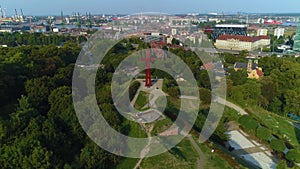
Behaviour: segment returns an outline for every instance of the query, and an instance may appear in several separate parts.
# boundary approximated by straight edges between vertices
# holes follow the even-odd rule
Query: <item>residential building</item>
[[[257,32],[257,36],[267,36],[268,32],[268,29],[258,29]]]
[[[264,74],[261,67],[258,67],[258,60],[249,60],[248,63],[236,62],[234,65],[234,69],[235,71],[242,70],[246,69],[247,70],[248,78],[253,79],[258,79],[264,76]]]
[[[298,25],[295,37],[294,36],[294,41],[293,50],[296,51],[300,51],[300,18],[298,24]]]
[[[276,28],[274,31],[274,36],[276,36],[278,38],[282,36],[284,36],[285,29],[283,28]]]

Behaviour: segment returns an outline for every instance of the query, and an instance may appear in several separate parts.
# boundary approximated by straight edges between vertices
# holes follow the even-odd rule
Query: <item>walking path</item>
[[[192,137],[191,135],[187,135],[189,136],[187,137],[191,143],[194,148],[197,152],[200,158],[200,159],[197,160],[197,168],[199,169],[203,169],[206,161],[206,157],[198,145]]]
[[[225,105],[237,111],[239,114],[244,115],[248,115],[248,113],[243,109],[237,105],[224,99],[220,97],[217,97],[217,99],[215,101],[222,104],[226,103],[225,104]]]
[[[150,127],[148,131],[145,125],[146,124],[141,124],[143,123],[139,124],[142,125],[142,126],[145,130],[147,132],[148,142],[147,144],[141,152],[140,154],[140,158],[136,165],[135,165],[134,169],[135,169],[139,168],[141,163],[145,156],[149,153],[150,149],[151,142],[152,140],[151,133],[154,127],[154,125],[152,124],[150,124]]]

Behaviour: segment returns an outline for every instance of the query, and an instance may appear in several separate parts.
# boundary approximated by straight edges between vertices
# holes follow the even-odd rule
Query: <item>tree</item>
[[[226,63],[234,64],[236,62],[236,58],[233,54],[229,53],[224,53],[224,59]]]
[[[38,168],[49,169],[54,167],[52,165],[53,163],[51,159],[52,157],[52,152],[50,152],[44,148],[43,148],[39,146],[37,147],[35,147],[29,157],[25,157],[23,161],[24,163],[23,167],[26,168]]]
[[[273,80],[270,76],[266,76],[268,77],[263,77],[260,81],[261,85],[262,83],[261,89],[261,93],[263,97],[267,99],[268,102],[271,102],[276,95],[278,91],[278,84],[274,81]]]
[[[295,114],[296,115],[300,115],[299,111],[300,109],[300,93],[299,95],[296,91],[292,90],[288,90],[288,92],[287,90],[285,94],[284,92],[284,97],[285,101],[284,110],[285,116],[289,113]]]
[[[47,111],[48,107],[48,97],[50,93],[53,89],[55,85],[54,85],[53,81],[50,77],[46,76],[41,77],[27,80],[25,84],[25,89],[27,93],[29,101],[35,108],[38,108],[43,112]]]
[[[200,88],[199,90],[200,96],[200,100],[201,100],[203,104],[210,104],[211,102],[211,97],[212,99],[210,90],[204,88]]]
[[[248,75],[247,74],[247,70],[240,70],[236,71],[232,70],[234,71],[230,71],[230,76],[229,76],[232,81],[233,81],[233,85],[235,86],[244,84],[245,83],[246,83]]]

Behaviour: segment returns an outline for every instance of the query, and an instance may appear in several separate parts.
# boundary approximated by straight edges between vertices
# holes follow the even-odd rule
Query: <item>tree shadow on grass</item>
[[[180,151],[177,147],[174,147],[168,151],[175,156],[185,160],[187,160],[185,156],[184,155],[181,150]]]

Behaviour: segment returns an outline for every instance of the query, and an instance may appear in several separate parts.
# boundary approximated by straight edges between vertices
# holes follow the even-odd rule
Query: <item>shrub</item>
[[[276,151],[279,152],[283,152],[286,148],[285,144],[282,140],[276,139],[272,139],[270,143],[271,148]]]
[[[238,121],[241,125],[246,131],[255,133],[256,129],[258,128],[259,124],[256,120],[251,117],[247,115],[244,115],[240,117]]]
[[[287,165],[285,160],[282,160],[277,164],[276,169],[287,169]]]
[[[263,140],[268,141],[269,139],[272,135],[269,129],[268,129],[264,127],[258,127],[256,131],[256,135],[259,139]]]
[[[291,161],[296,163],[300,163],[300,151],[295,149],[291,149],[291,151],[290,149],[286,155],[286,158]]]

